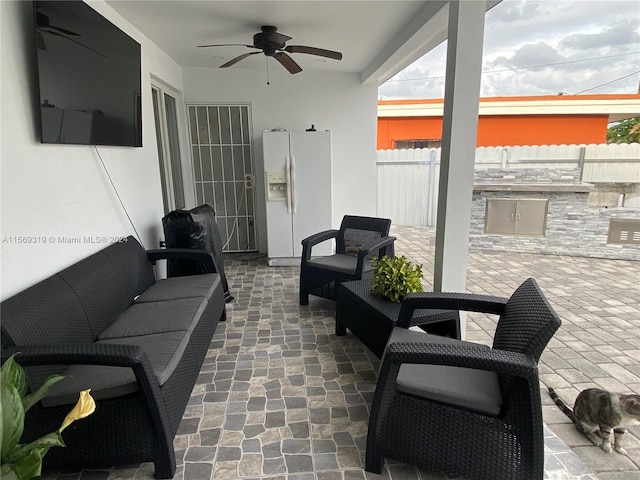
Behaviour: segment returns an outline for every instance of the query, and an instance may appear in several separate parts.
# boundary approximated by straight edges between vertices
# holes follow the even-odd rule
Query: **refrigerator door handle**
[[[296,163],[295,156],[291,156],[290,161],[290,170],[291,186],[290,190],[292,211],[295,215],[297,209],[296,188],[295,184],[296,180]]]
[[[286,195],[287,209],[287,213],[292,213],[292,195],[291,191],[292,187],[291,172],[291,160],[289,156],[286,156],[285,159],[286,186]]]

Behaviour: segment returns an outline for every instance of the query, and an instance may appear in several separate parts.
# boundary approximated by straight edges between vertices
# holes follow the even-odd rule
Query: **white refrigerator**
[[[270,266],[299,265],[302,251],[301,240],[313,234],[332,228],[332,148],[330,131],[295,132],[283,131],[263,131],[263,149],[265,178],[268,262]],[[314,248],[314,256],[332,254],[333,244],[328,241]]]

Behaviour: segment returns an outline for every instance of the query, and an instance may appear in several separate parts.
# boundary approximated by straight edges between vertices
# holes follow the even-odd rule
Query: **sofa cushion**
[[[119,367],[95,365],[72,365],[66,369],[63,374],[65,378],[52,386],[47,395],[41,402],[45,407],[64,405],[74,405],[78,400],[80,391],[90,388],[92,397],[97,400],[119,397],[136,392],[139,388],[132,370],[127,367]]]
[[[151,286],[138,297],[135,299],[135,303],[155,302],[160,301],[192,297],[201,297],[210,298],[217,287],[220,283],[220,275],[216,273],[189,276],[173,277],[159,280]]]
[[[68,367],[64,374],[66,378],[53,385],[46,397],[42,401],[43,406],[53,406],[77,403],[80,390],[91,388],[91,395],[97,400],[113,398],[133,393],[139,389],[135,376],[130,368],[126,367],[99,366],[95,365],[73,365]],[[184,354],[189,341],[189,334],[185,331],[173,331],[135,337],[103,340],[96,343],[107,343],[133,345],[138,345],[144,349],[146,353],[159,385],[163,386],[175,369]]]
[[[191,333],[199,321],[207,305],[207,301],[203,296],[166,301],[138,303],[132,305],[125,311],[103,332],[99,335],[99,339],[103,340],[138,336],[159,333],[175,331],[185,331]]]
[[[502,396],[498,376],[495,372],[461,367],[434,365],[403,364],[400,368],[396,383],[396,389],[400,392],[465,408],[471,409],[493,415],[499,414],[502,406]],[[393,330],[389,342],[411,342],[449,344],[459,344],[474,348],[489,348],[484,345],[423,333],[415,332],[397,327]]]

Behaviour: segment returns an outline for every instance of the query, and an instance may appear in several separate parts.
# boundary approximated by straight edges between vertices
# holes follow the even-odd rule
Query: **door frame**
[[[183,203],[179,208],[189,208],[195,206],[195,195],[193,189],[193,175],[188,147],[187,119],[185,106],[182,92],[152,75],[151,79],[152,107],[154,115],[154,132],[160,131],[161,138],[155,140],[162,149],[162,158],[159,151],[159,169],[165,214],[176,209],[178,204]],[[176,202],[174,183],[176,179],[173,173],[174,167],[171,157],[171,151],[164,99],[165,93],[175,100],[175,109],[178,145],[177,150],[180,156],[180,169],[181,185],[184,198],[182,202]],[[158,93],[160,112],[160,129],[156,127],[155,108],[153,104],[153,91]]]

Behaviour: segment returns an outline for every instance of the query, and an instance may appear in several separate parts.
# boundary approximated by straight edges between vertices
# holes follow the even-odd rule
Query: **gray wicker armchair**
[[[508,299],[483,295],[448,293],[431,293],[411,294],[405,298],[397,326],[393,330],[383,357],[370,417],[366,455],[366,471],[381,473],[385,457],[411,464],[427,470],[472,479],[501,479],[542,480],[544,472],[544,439],[537,362],[547,344],[562,323],[533,279],[527,279]],[[412,311],[420,308],[473,311],[500,315],[492,348],[483,345],[407,330]]]
[[[371,270],[370,259],[374,257],[393,256],[394,252],[393,245],[396,237],[388,236],[392,220],[381,218],[345,215],[343,219],[339,230],[332,229],[315,234],[302,240],[303,249],[302,253],[300,279],[300,305],[308,305],[309,294],[335,300],[337,286],[344,281],[361,279],[364,272]],[[312,247],[326,241],[335,241],[335,254],[326,256],[312,257]]]

